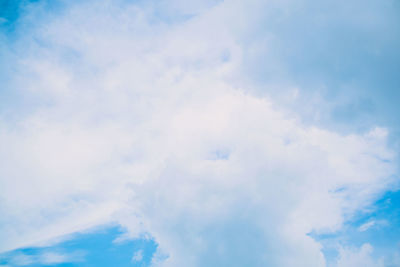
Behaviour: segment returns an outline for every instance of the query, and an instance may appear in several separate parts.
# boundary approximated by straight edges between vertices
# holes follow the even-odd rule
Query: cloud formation
[[[356,266],[377,267],[381,267],[385,266],[383,260],[384,259],[380,259],[376,260],[371,256],[371,254],[373,250],[372,246],[369,244],[363,244],[361,248],[359,250],[351,249],[341,249],[338,261],[338,265],[344,267]]]
[[[287,3],[250,1],[196,2],[190,7],[176,0],[160,14],[160,10],[166,3],[118,1],[119,5],[106,1],[86,1],[82,3],[62,3],[47,14],[48,3],[44,1],[26,6],[9,56],[16,58],[9,85],[31,99],[22,106],[15,105],[16,119],[10,120],[4,115],[0,119],[0,203],[1,251],[37,244],[74,232],[114,221],[127,228],[131,238],[146,234],[152,236],[159,246],[152,264],[159,266],[324,266],[326,262],[319,243],[309,236],[310,232],[328,232],[337,230],[356,211],[366,207],[392,183],[395,170],[395,153],[387,147],[387,129],[374,127],[364,133],[346,135],[304,123],[298,115],[301,111],[288,109],[278,105],[269,96],[257,94],[243,71],[243,65],[247,59],[250,28],[257,25],[262,8],[273,8],[278,4],[283,12]],[[338,262],[339,266],[345,266],[371,251],[365,246],[354,255],[342,252]],[[289,86],[285,89],[293,99],[302,93]],[[6,107],[1,114],[13,113],[13,108]],[[268,39],[263,43],[268,48]]]

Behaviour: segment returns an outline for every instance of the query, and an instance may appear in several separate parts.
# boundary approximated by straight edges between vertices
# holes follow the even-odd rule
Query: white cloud
[[[143,250],[139,250],[135,252],[132,258],[132,262],[141,262],[143,258]]]
[[[337,266],[340,267],[365,266],[366,267],[383,267],[384,265],[383,259],[375,259],[372,257],[373,247],[367,243],[362,245],[359,249],[341,249],[339,255]]]
[[[7,241],[0,244],[1,251],[28,245],[114,220],[127,227],[132,237],[148,231],[160,245],[153,265],[172,266],[208,266],[212,263],[222,266],[325,266],[320,244],[307,235],[310,231],[337,230],[348,215],[369,204],[379,192],[387,188],[394,170],[391,160],[395,154],[386,147],[386,130],[377,127],[366,134],[343,135],[315,127],[305,126],[282,108],[277,108],[270,99],[250,94],[246,78],[240,76],[243,33],[253,22],[251,9],[261,6],[257,1],[245,5],[235,1],[226,1],[214,6],[183,22],[170,24],[156,20],[151,7],[128,4],[117,7],[105,1],[73,5],[57,17],[43,16],[34,28],[22,28],[21,51],[17,50],[20,60],[14,77],[21,90],[36,97],[31,112],[17,122],[11,123],[3,119],[0,125],[0,193],[1,199],[0,238]],[[223,151],[223,157],[212,157],[217,151]]]
[[[6,260],[10,266],[16,266],[39,265],[52,265],[56,264],[65,263],[80,262],[84,260],[85,253],[82,251],[75,251],[67,253],[62,253],[49,250],[45,250],[38,254],[28,254],[21,252],[12,252],[6,253],[1,255],[0,258]]]
[[[77,262],[81,262],[84,261],[85,256],[85,252],[83,251],[76,251],[68,253],[62,253],[50,251],[46,251],[40,255],[38,255],[38,261],[40,264],[47,265],[51,265],[63,263]]]
[[[361,226],[357,229],[361,232],[365,231],[369,229],[375,225],[377,223],[373,220],[368,222],[367,222],[361,225]]]
[[[18,266],[22,266],[29,265],[35,263],[35,260],[33,256],[24,254],[22,253],[18,253],[14,255],[13,256],[11,260],[12,265]]]

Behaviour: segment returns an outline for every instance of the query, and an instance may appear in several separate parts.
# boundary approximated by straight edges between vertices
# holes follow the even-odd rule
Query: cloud
[[[380,228],[389,226],[390,224],[386,219],[384,220],[379,220],[371,219],[358,227],[358,231],[363,232],[369,230],[373,228]]]
[[[135,252],[132,258],[132,262],[141,262],[143,258],[143,250],[139,250]]]
[[[365,231],[374,226],[377,223],[373,220],[370,221],[365,223],[361,225],[361,226],[357,229],[361,232]]]
[[[33,244],[94,226],[115,221],[127,228],[132,238],[148,232],[159,245],[153,265],[172,266],[326,266],[320,244],[307,235],[311,231],[335,231],[357,210],[364,208],[389,186],[393,179],[395,153],[386,146],[387,130],[377,126],[364,133],[344,135],[315,126],[305,125],[294,113],[301,112],[277,106],[271,97],[254,93],[241,68],[244,61],[246,30],[257,22],[252,12],[265,5],[257,1],[244,4],[234,0],[210,4],[181,21],[170,21],[159,15],[157,6],[121,1],[116,5],[108,1],[66,4],[57,15],[44,13],[43,2],[29,6],[23,22],[34,20],[34,24],[20,23],[19,36],[14,46],[17,59],[12,76],[12,85],[26,96],[32,97],[16,120],[0,119],[0,212],[1,242],[0,250],[5,251]],[[340,262],[350,262],[344,251]],[[368,247],[359,255],[368,255]],[[57,254],[46,258],[57,260]]]
[[[379,259],[377,260],[372,257],[373,247],[369,244],[367,243],[362,245],[359,249],[341,249],[340,252],[338,261],[337,266],[340,267],[360,266],[373,267],[383,267],[384,265],[383,259]]]
[[[46,265],[51,265],[65,263],[70,263],[83,262],[85,254],[83,251],[75,251],[67,253],[63,253],[52,251],[47,249],[40,253],[32,253],[19,251],[15,252],[11,252],[0,255],[0,261],[1,259],[4,263],[4,259],[8,265],[13,266],[17,266]]]

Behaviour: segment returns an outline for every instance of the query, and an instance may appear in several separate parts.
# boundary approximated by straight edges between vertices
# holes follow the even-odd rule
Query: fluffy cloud
[[[255,1],[245,5],[234,0],[202,6],[197,13],[191,8],[178,9],[182,17],[177,21],[166,19],[166,14],[157,14],[159,6],[143,3],[131,4],[121,0],[119,7],[109,1],[89,2],[58,7],[57,15],[45,14],[45,1],[27,8],[27,15],[20,20],[35,26],[19,26],[20,36],[14,45],[17,61],[11,84],[34,100],[25,106],[17,120],[12,121],[2,118],[0,132],[0,190],[1,202],[0,235],[2,251],[37,243],[97,225],[115,221],[127,228],[132,238],[148,232],[160,246],[153,261],[155,266],[325,266],[320,244],[306,234],[313,232],[335,231],[355,211],[363,208],[390,184],[395,169],[392,161],[395,155],[386,145],[387,130],[377,127],[364,134],[343,135],[313,126],[305,126],[293,112],[277,106],[268,97],[251,94],[251,86],[241,74],[245,29],[254,25],[254,16],[250,11],[264,5]],[[340,262],[347,262],[347,253]]]
[[[370,244],[366,243],[368,244],[363,244],[360,249],[356,250],[357,249],[343,249],[343,247],[340,251],[338,262],[338,266],[343,267],[357,266],[376,267],[383,267],[384,265],[383,259],[375,260],[371,255],[373,251],[373,247]]]

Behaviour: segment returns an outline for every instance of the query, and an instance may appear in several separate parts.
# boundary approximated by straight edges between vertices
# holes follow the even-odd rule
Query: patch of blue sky
[[[21,11],[22,3],[28,2],[26,1],[19,1],[7,0],[3,0],[1,1],[0,2],[0,26],[2,30],[5,30],[5,28],[11,29],[10,28],[18,19]]]
[[[13,82],[9,77],[13,77],[16,67],[17,58],[14,46],[18,35],[16,30],[18,27],[18,22],[23,12],[25,6],[30,3],[36,1],[22,1],[4,0],[0,2],[0,100],[0,112],[7,115],[14,113],[9,110],[12,107],[23,107],[26,103],[26,99],[21,93],[21,91],[13,87]],[[3,116],[8,117],[10,116]]]
[[[229,159],[230,153],[230,151],[226,149],[219,149],[211,152],[208,158],[210,160],[225,160]]]
[[[55,0],[57,1],[39,0],[2,0],[0,3],[0,31],[6,34],[8,38],[13,38],[16,30],[18,29],[18,25],[21,21],[25,14],[32,11],[31,7],[35,6],[37,8],[40,4],[41,9],[35,9],[38,11],[44,11],[48,14],[56,13],[64,11],[64,1]],[[34,27],[34,24],[40,22],[39,20],[44,17],[33,16],[34,21],[30,21],[29,27]]]
[[[353,218],[346,222],[344,227],[339,231],[334,233],[320,234],[310,233],[311,236],[323,245],[323,252],[330,266],[335,266],[334,264],[338,255],[339,246],[346,247],[356,247],[358,248],[367,243],[372,245],[373,249],[373,257],[378,258],[384,257],[387,267],[399,251],[400,241],[400,191],[390,191],[384,195],[371,206],[367,210],[359,211]]]
[[[24,248],[1,254],[0,257],[0,266],[26,266],[30,267],[49,266],[65,267],[80,266],[86,267],[111,266],[133,266],[142,267],[150,265],[153,255],[157,249],[157,245],[152,239],[148,238],[129,240],[125,239],[118,241],[118,238],[125,233],[120,227],[114,226],[92,232],[75,234],[67,240],[51,246],[45,247],[36,247]]]

